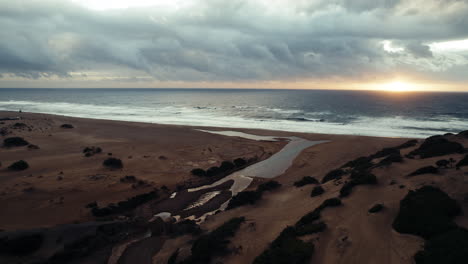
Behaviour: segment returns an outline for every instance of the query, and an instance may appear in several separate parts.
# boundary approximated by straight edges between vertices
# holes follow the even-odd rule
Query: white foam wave
[[[423,120],[403,117],[358,117],[350,122],[344,123],[322,122],[303,122],[292,120],[251,118],[233,115],[216,109],[208,109],[171,105],[155,105],[151,107],[144,107],[119,105],[113,106],[59,102],[11,101],[0,101],[0,110],[15,111],[22,109],[23,111],[88,118],[141,122],[198,126],[208,126],[232,128],[250,128],[276,130],[298,132],[363,135],[372,136],[401,137],[410,137],[421,138],[436,134],[441,134],[451,131],[455,132],[467,129],[466,120],[454,118]],[[296,110],[284,110],[274,109],[280,111],[291,113]],[[248,106],[242,106],[245,110]]]

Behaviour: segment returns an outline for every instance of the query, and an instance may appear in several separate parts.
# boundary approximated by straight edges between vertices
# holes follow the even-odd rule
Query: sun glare
[[[381,85],[380,89],[385,91],[398,92],[412,91],[412,86],[411,84],[399,81],[396,81],[392,82]]]

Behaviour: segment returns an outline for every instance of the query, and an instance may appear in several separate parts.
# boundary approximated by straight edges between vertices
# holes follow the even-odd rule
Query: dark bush
[[[315,186],[312,190],[311,195],[309,196],[313,197],[318,196],[324,193],[324,188],[323,190],[322,186]]]
[[[28,255],[38,250],[41,246],[44,239],[42,234],[38,233],[32,233],[30,234],[20,235],[20,236],[9,238],[11,237],[6,237],[0,238],[0,253],[5,254],[17,256],[21,256]]]
[[[170,256],[168,260],[167,264],[177,264],[177,258],[179,253],[179,249],[177,248]]]
[[[201,236],[197,239],[194,242],[191,249],[192,255],[187,259],[182,262],[186,264],[210,263],[213,257],[219,256],[223,256],[229,254],[228,244],[231,242],[227,238],[233,237],[239,228],[242,223],[246,221],[244,217],[238,217],[231,219],[216,229],[209,233]]]
[[[220,166],[220,169],[224,172],[226,172],[234,169],[235,168],[235,164],[233,162],[229,161],[223,161]]]
[[[196,169],[191,170],[191,174],[195,176],[202,177],[206,176],[206,174],[205,170],[204,170],[200,168],[196,168]]]
[[[88,208],[94,208],[98,206],[96,201],[92,202],[86,205],[85,207]]]
[[[187,234],[195,235],[199,235],[201,232],[200,226],[193,220],[191,220],[185,219],[187,220],[182,220],[177,222],[171,226],[171,235],[174,236],[179,236]]]
[[[349,196],[351,194],[352,190],[356,184],[355,182],[351,180],[351,181],[345,183],[340,190],[340,197],[343,198]]]
[[[393,227],[397,232],[416,235],[428,239],[434,236],[455,228],[456,224],[452,220],[453,218],[461,213],[461,209],[456,200],[451,199],[446,193],[435,187],[431,186],[423,186],[422,188],[409,192],[400,203],[400,210],[393,223]]]
[[[340,169],[336,169],[329,172],[323,177],[322,182],[323,183],[325,183],[332,180],[338,179],[342,178],[340,177],[346,174],[346,172],[344,170]]]
[[[436,163],[437,167],[442,168],[447,168],[449,166],[450,162],[448,160],[442,159],[444,160],[438,160]]]
[[[414,258],[416,264],[438,264],[442,263],[447,264],[461,264],[468,263],[468,230],[461,227],[454,229],[436,236],[426,241],[424,249],[416,254]]]
[[[468,166],[468,155],[466,155],[463,159],[459,161],[456,165],[457,168],[465,166]]]
[[[322,232],[327,228],[327,225],[323,222],[318,222],[316,223],[311,223],[297,227],[295,228],[297,237],[298,236],[300,236],[312,234]]]
[[[375,205],[371,207],[368,211],[370,213],[375,213],[379,212],[384,208],[383,204],[375,204]]]
[[[242,167],[246,165],[247,163],[248,162],[244,159],[242,158],[238,158],[234,160],[234,163],[236,167]]]
[[[410,155],[418,155],[422,158],[427,158],[457,153],[464,153],[464,146],[459,143],[450,141],[446,139],[442,136],[433,136],[428,138],[423,142],[419,148],[411,152],[410,151]]]
[[[319,184],[319,181],[313,177],[309,176],[306,176],[301,179],[301,180],[294,182],[294,186],[299,187],[300,187],[311,184]]]
[[[83,149],[83,153],[84,153],[86,157],[89,157],[102,152],[102,149],[100,147],[96,147],[92,146],[93,147],[86,147]]]
[[[74,126],[70,124],[63,124],[59,127],[63,128],[70,129],[74,128]]]
[[[210,168],[206,171],[206,176],[211,177],[215,176],[221,172],[219,168],[219,167],[214,166]]]
[[[439,172],[438,168],[437,168],[433,166],[425,166],[427,167],[423,167],[409,174],[408,176],[414,176],[424,174],[435,174]]]
[[[133,183],[137,181],[137,178],[135,176],[129,175],[127,175],[125,176],[121,178],[120,177],[120,182],[125,183]]]
[[[119,169],[123,168],[123,164],[121,160],[116,158],[108,158],[103,162],[103,166],[114,169]]]
[[[376,176],[371,173],[367,171],[353,171],[350,176],[351,180],[345,183],[341,189],[340,190],[340,197],[346,197],[350,195],[352,191],[353,188],[358,185],[370,185],[377,184],[377,180]]]
[[[239,192],[237,195],[233,196],[229,203],[227,207],[227,210],[235,208],[241,206],[249,204],[253,205],[254,204],[259,200],[260,200],[262,196],[262,192],[252,191],[242,191],[244,192]]]
[[[101,208],[97,207],[93,207],[91,211],[93,215],[97,217],[101,217],[116,214],[120,214],[133,209],[151,200],[160,197],[156,191],[152,191],[148,193],[139,194],[124,201],[118,202],[117,205],[113,204],[110,204],[106,207]]]
[[[310,242],[304,242],[296,237],[296,230],[292,227],[286,227],[281,233],[270,245],[268,249],[267,249],[252,262],[255,264],[283,264],[290,263],[299,264],[308,263],[314,251],[314,245]]]
[[[320,212],[324,209],[321,209],[318,208],[310,212],[305,215],[297,222],[295,226],[297,227],[309,224],[321,218]]]
[[[355,170],[366,170],[372,167],[373,165],[372,161],[372,157],[360,157],[356,159],[348,162],[344,165],[341,167],[350,167],[354,169]]]
[[[29,144],[28,146],[28,150],[29,149],[33,150],[40,149],[39,146],[33,144]]]
[[[23,160],[19,160],[11,164],[8,168],[9,170],[20,171],[25,170],[30,167],[29,166],[27,162]]]
[[[25,146],[29,144],[27,141],[20,137],[11,137],[3,140],[3,145],[6,147],[16,147]]]
[[[337,198],[330,198],[326,200],[319,206],[320,211],[326,208],[327,207],[336,207],[342,205],[341,199]]]
[[[403,149],[411,147],[416,146],[418,142],[418,140],[412,139],[414,140],[410,140],[395,148],[399,149]]]
[[[261,192],[274,190],[277,189],[282,186],[281,184],[276,181],[272,180],[268,181],[259,185],[257,188],[257,192]]]
[[[468,130],[464,131],[463,131],[457,134],[457,136],[468,138]]]
[[[403,162],[403,158],[398,150],[398,153],[393,153],[391,154],[387,157],[381,160],[378,164],[378,166],[388,166],[392,164],[393,163],[398,163]]]
[[[400,153],[399,149],[390,147],[391,148],[384,148],[381,150],[377,152],[369,157],[371,159],[378,158],[382,158],[391,155],[399,155]]]

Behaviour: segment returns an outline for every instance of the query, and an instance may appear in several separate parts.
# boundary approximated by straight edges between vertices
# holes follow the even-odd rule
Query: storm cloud
[[[90,9],[71,1],[57,0],[33,1],[0,1],[0,75],[34,79],[51,77],[68,78],[77,73],[92,73],[134,78],[136,73],[162,81],[248,81],[347,78],[357,79],[394,74],[403,72],[428,78],[437,78],[450,81],[468,81],[468,48],[454,51],[438,48],[434,44],[453,40],[468,39],[468,1],[446,0],[407,1],[387,0],[248,1],[244,0],[216,1],[194,1],[176,8],[163,8],[159,6],[150,6],[121,9],[98,10]]]

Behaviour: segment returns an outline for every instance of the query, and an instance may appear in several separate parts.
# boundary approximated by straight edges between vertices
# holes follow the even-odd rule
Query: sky
[[[153,88],[285,88],[308,89],[359,89],[468,91],[468,0],[294,0],[206,0],[202,1],[190,0],[0,0],[0,87],[7,88],[25,87],[80,88],[124,87]]]

